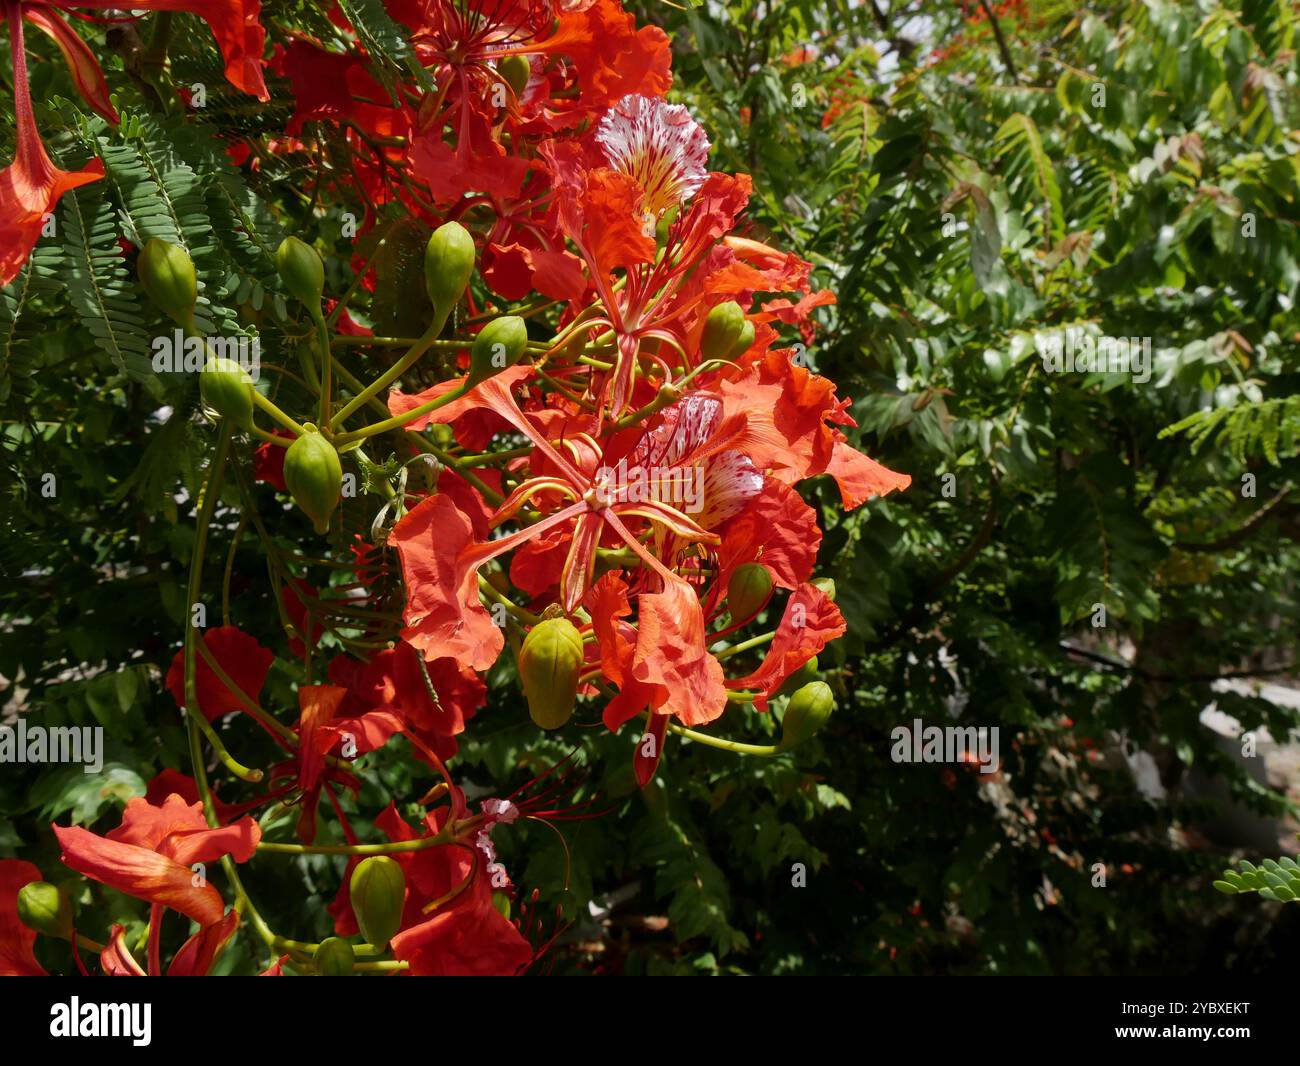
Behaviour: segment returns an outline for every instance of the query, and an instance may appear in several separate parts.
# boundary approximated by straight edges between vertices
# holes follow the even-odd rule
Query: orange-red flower
[[[10,2],[7,12],[14,71],[14,108],[17,130],[17,144],[14,162],[0,173],[0,285],[7,284],[15,278],[30,255],[46,223],[46,216],[51,213],[64,193],[103,177],[103,164],[97,160],[82,171],[68,172],[58,169],[49,158],[36,126],[31,100],[24,46],[23,7]],[[54,23],[50,21],[37,23],[47,28]]]
[[[512,976],[532,962],[533,950],[516,927],[492,905],[492,876],[488,857],[478,846],[448,845],[393,856],[403,867],[408,888],[401,931],[392,939],[393,957],[409,962],[411,976]],[[438,833],[464,802],[429,813],[419,834],[407,824],[391,805],[376,820],[376,825],[393,840],[411,840]]]
[[[30,97],[23,22],[29,20],[54,40],[67,62],[77,88],[93,108],[112,121],[117,121],[102,70],[83,41],[66,23],[58,11],[76,15],[79,8],[104,9],[121,6],[112,0],[0,0],[7,17],[13,65],[17,146],[14,162],[0,174],[0,285],[11,283],[27,260],[50,215],[64,193],[104,176],[103,162],[96,160],[80,171],[66,172],[55,166],[48,156],[36,125]],[[210,23],[227,63],[226,74],[237,87],[269,100],[261,70],[261,53],[265,34],[258,20],[261,0],[133,0],[133,9],[194,12]]]
[[[223,920],[225,905],[218,891],[190,866],[211,863],[228,854],[241,863],[251,858],[262,833],[256,822],[247,816],[230,825],[212,828],[205,821],[201,804],[189,805],[175,794],[156,807],[138,796],[127,804],[120,826],[103,838],[81,827],[53,827],[62,849],[61,860],[72,869],[127,894],[182,913],[205,927]]]

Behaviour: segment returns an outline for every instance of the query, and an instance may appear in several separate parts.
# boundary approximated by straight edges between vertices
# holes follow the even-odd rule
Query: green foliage
[[[1213,887],[1225,895],[1232,895],[1256,892],[1263,898],[1276,902],[1292,902],[1300,899],[1300,868],[1289,856],[1283,856],[1278,860],[1264,859],[1261,868],[1244,859],[1239,861],[1237,870],[1225,869],[1221,880],[1213,881]]]

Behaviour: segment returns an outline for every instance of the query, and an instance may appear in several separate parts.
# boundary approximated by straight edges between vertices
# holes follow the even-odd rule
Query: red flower
[[[45,149],[36,126],[31,100],[24,47],[23,7],[11,2],[7,11],[13,61],[17,147],[14,162],[0,173],[0,285],[8,284],[17,276],[40,236],[47,214],[53,211],[63,193],[103,177],[103,162],[96,161],[81,172],[65,172],[54,166]],[[37,22],[45,28],[54,24],[51,20]]]
[[[198,15],[209,25],[225,60],[225,75],[236,87],[265,101],[270,99],[262,74],[262,55],[265,39],[265,31],[259,21],[262,0],[132,0],[126,7],[131,10],[186,12]],[[46,4],[74,13],[76,9],[113,9],[125,6],[115,0],[41,0]]]
[[[493,906],[489,858],[478,846],[451,845],[393,855],[403,867],[408,891],[401,931],[392,940],[393,957],[410,963],[409,973],[418,976],[511,976],[531,963],[534,951],[516,927]],[[410,840],[436,834],[456,812],[459,802],[451,809],[443,808],[427,815],[422,833],[416,833],[390,805],[375,822],[393,840]],[[433,902],[442,901],[430,912],[425,909]]]
[[[75,83],[92,107],[112,121],[117,121],[102,70],[85,44],[54,9],[76,14],[78,8],[103,9],[120,7],[114,0],[32,0],[26,3],[8,0],[1,5],[6,9],[13,63],[17,148],[14,163],[0,174],[0,285],[11,283],[30,255],[44,224],[44,216],[52,211],[64,193],[104,176],[103,162],[95,161],[79,172],[66,172],[55,167],[45,150],[32,112],[22,19],[26,18],[54,39],[69,66]],[[258,20],[261,0],[134,0],[133,9],[195,12],[210,24],[227,61],[226,74],[235,85],[265,100],[269,99],[261,73],[261,54],[265,34]]]
[[[319,733],[321,744],[350,735],[359,755],[382,746],[397,731],[409,731],[425,742],[441,760],[449,758],[457,752],[456,736],[464,731],[465,723],[486,700],[486,688],[476,672],[453,658],[439,658],[421,666],[419,653],[405,641],[378,653],[368,664],[340,655],[330,661],[329,680],[347,689],[347,696],[339,710],[339,717]],[[416,756],[427,761],[424,752],[417,746]]]
[[[835,398],[835,383],[793,363],[784,351],[771,351],[751,362],[741,374],[722,379],[716,386],[727,414],[744,416],[749,434],[745,448],[759,469],[789,484],[828,472],[838,483],[845,508],[852,510],[873,496],[904,489],[912,482],[910,476],[891,471],[853,449],[838,426],[857,426],[847,413],[848,401]]]
[[[249,699],[257,701],[274,656],[270,650],[261,646],[254,637],[233,626],[222,626],[208,630],[204,636],[204,643],[222,669]],[[200,710],[210,722],[245,708],[240,698],[221,681],[202,656],[196,653],[195,680]],[[180,707],[185,707],[184,674],[184,649],[176,653],[166,676],[166,686]]]
[[[325,756],[333,739],[333,734],[325,734],[322,742],[322,730],[332,722],[347,692],[343,687],[330,685],[303,685],[299,690],[300,717],[298,724],[299,746],[297,784],[302,793],[297,829],[298,838],[305,843],[310,843],[315,839],[317,810],[326,772]]]
[[[225,907],[217,890],[191,870],[192,864],[213,862],[228,854],[241,863],[252,857],[262,832],[255,821],[247,816],[228,826],[210,828],[204,818],[201,804],[187,805],[181,797],[173,795],[158,807],[138,797],[128,802],[120,826],[103,838],[83,828],[52,826],[62,848],[61,860],[72,869],[124,893],[179,912],[206,927],[223,920]]]
[[[791,596],[767,654],[761,666],[748,676],[727,682],[730,688],[760,691],[753,704],[758,710],[766,710],[768,701],[787,679],[823,650],[826,645],[846,633],[846,624],[836,605],[816,586],[805,583]]]
[[[307,601],[318,601],[318,595],[316,590],[300,579],[288,578],[281,589],[281,598],[285,611],[299,636],[292,637],[289,642],[289,647],[292,654],[300,658],[306,655],[308,646],[314,648],[322,632],[322,628],[311,612]]]
[[[188,939],[176,953],[167,969],[167,976],[206,976],[238,927],[239,913],[231,909],[222,920],[202,928]],[[131,954],[125,943],[125,927],[115,924],[111,930],[109,941],[100,955],[101,968],[106,976],[146,976],[145,972]]]

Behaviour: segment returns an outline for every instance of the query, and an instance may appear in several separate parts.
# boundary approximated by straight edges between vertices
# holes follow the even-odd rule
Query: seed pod
[[[770,569],[759,563],[746,563],[738,567],[733,573],[728,583],[727,602],[733,622],[740,622],[752,618],[767,604],[773,592],[773,579]]]
[[[298,506],[312,521],[316,532],[322,534],[327,531],[330,519],[341,498],[342,470],[338,454],[332,444],[324,438],[313,424],[305,423],[303,434],[289,446],[285,458],[283,475],[285,483]]]
[[[405,878],[400,864],[389,856],[373,856],[362,861],[355,869],[350,880],[350,899],[361,933],[369,943],[382,951],[400,928],[405,898]]]
[[[200,374],[200,387],[204,405],[240,428],[247,429],[253,422],[253,380],[236,361],[225,358],[210,358]]]
[[[746,319],[737,339],[727,358],[734,360],[748,350],[754,344],[756,333],[753,322]]]
[[[517,363],[523,355],[528,341],[527,327],[523,318],[516,316],[502,316],[485,325],[475,339],[471,347],[471,361],[468,383],[471,387]]]
[[[545,620],[534,626],[523,642],[518,661],[520,677],[532,719],[541,729],[558,729],[567,722],[573,713],[583,661],[583,640],[577,628],[566,618]]]
[[[324,267],[322,259],[315,248],[295,237],[289,236],[282,241],[276,253],[277,270],[287,292],[298,301],[310,308],[319,308],[324,288]]]
[[[831,690],[825,682],[815,681],[801,687],[790,697],[782,722],[782,737],[777,750],[786,751],[807,740],[822,728],[834,710],[834,698]]]
[[[713,307],[707,316],[700,344],[701,351],[706,359],[729,359],[741,337],[746,320],[744,312],[739,305],[732,300]]]
[[[782,696],[789,695],[805,685],[818,680],[818,660],[816,655],[786,679],[775,695]]]
[[[313,964],[318,976],[347,976],[352,973],[355,960],[354,949],[348,941],[337,937],[330,937],[320,943],[313,956]]]
[[[827,577],[814,579],[811,583],[817,588],[833,603],[836,598],[836,584],[834,579]]]
[[[527,86],[531,72],[531,65],[527,57],[522,55],[512,55],[504,58],[498,63],[497,71],[510,87],[516,97],[520,96]]]
[[[18,892],[17,911],[19,918],[24,925],[45,935],[65,939],[71,939],[73,927],[73,915],[70,901],[65,893],[53,884],[38,881],[27,884]]]
[[[158,308],[183,326],[191,323],[197,296],[197,281],[194,265],[187,251],[183,248],[154,237],[142,249],[137,262],[138,275],[147,295]]]
[[[426,288],[439,322],[445,323],[454,308],[466,291],[475,266],[476,252],[473,237],[463,226],[453,221],[440,226],[431,236],[426,247],[424,264]]]

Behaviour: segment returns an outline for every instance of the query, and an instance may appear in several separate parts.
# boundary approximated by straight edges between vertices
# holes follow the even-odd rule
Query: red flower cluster
[[[444,766],[487,693],[481,676],[512,642],[533,716],[547,729],[564,724],[579,698],[597,703],[610,731],[643,716],[646,732],[628,750],[642,786],[654,775],[669,731],[715,723],[731,704],[767,711],[770,699],[846,628],[831,594],[812,580],[822,532],[796,485],[824,473],[835,479],[846,510],[910,483],[851,446],[849,403],[780,341],[781,326],[813,339],[812,312],[834,297],[811,286],[811,264],[741,233],[751,179],[709,170],[709,136],[684,107],[670,103],[670,42],[660,29],[640,28],[615,0],[387,0],[425,70],[390,92],[376,81],[361,45],[343,55],[299,37],[278,48],[269,65],[291,82],[297,106],[285,135],[309,141],[318,122],[344,130],[356,154],[346,187],[325,190],[376,209],[396,203],[431,227],[457,222],[474,238],[480,283],[469,291],[478,310],[527,299],[553,322],[549,339],[536,330],[506,359],[488,333],[461,337],[466,374],[414,394],[389,391],[386,422],[347,433],[341,423],[401,372],[337,412],[324,372],[321,427],[337,445],[397,428],[413,446],[432,423],[448,427],[454,455],[425,496],[402,485],[383,544],[355,548],[357,586],[373,584],[384,548],[396,549],[405,586],[402,638],[366,661],[339,653],[326,666],[327,684],[301,684],[293,728],[260,705],[274,653],[234,626],[215,627],[173,662],[166,683],[181,707],[195,699],[193,722],[246,783],[263,781],[224,752],[211,724],[233,713],[251,718],[284,753],[257,802],[227,808],[198,783],[175,774],[127,807],[121,826],[102,838],[80,828],[56,828],[67,866],[151,904],[148,973],[159,973],[162,914],[171,909],[198,923],[169,972],[204,973],[240,921],[196,867],[250,861],[262,834],[246,811],[276,799],[297,807],[299,848],[315,841],[323,798],[334,809],[348,845],[359,844],[337,795],[360,787],[350,762],[401,734],[444,781],[425,800],[445,801],[413,829],[391,807],[378,818],[405,880],[392,956],[411,973],[517,973],[535,957],[532,945],[498,907],[512,889],[491,848],[490,828],[520,814],[511,800],[490,800],[474,815]],[[111,117],[102,72],[56,11],[110,4],[6,2],[13,44],[20,138],[0,221],[2,280],[13,278],[60,193],[103,172],[60,173],[49,162],[33,124],[23,57],[23,17],[59,39],[89,101]],[[213,27],[235,85],[264,97],[257,0],[136,0],[132,8],[195,11]],[[322,598],[304,580],[288,577],[277,591],[295,656],[309,659],[322,634]],[[767,618],[769,631],[745,643],[769,647],[757,668],[729,676],[724,666],[745,627]],[[262,430],[256,476],[283,491],[287,482],[282,442]],[[0,925],[9,921],[30,868],[0,864]],[[105,973],[141,973],[118,929],[100,956]],[[346,878],[333,911],[340,938],[358,932]],[[31,970],[30,942],[21,939],[2,964],[10,971]]]

